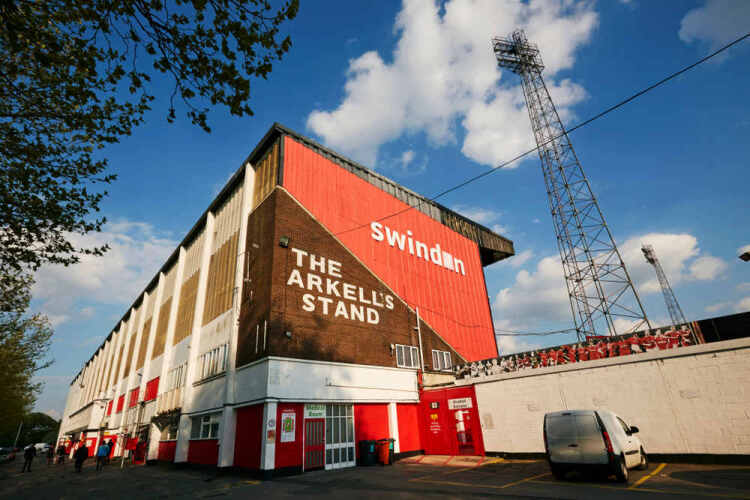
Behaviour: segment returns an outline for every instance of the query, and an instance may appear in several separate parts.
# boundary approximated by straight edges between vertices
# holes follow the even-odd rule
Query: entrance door
[[[334,469],[346,467],[356,466],[353,408],[352,405],[338,404],[328,404],[326,407],[325,429],[326,433],[325,446],[325,469]]]
[[[325,419],[306,419],[304,433],[304,471],[309,470],[324,468],[325,436]]]
[[[458,455],[476,455],[471,425],[471,409],[463,409],[454,411],[456,426],[456,434],[458,445]]]

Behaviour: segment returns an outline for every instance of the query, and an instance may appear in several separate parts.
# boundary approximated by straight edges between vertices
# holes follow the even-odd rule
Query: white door
[[[340,404],[328,404],[326,407],[326,419],[325,469],[334,469],[346,467],[350,467],[356,464],[353,409],[352,405]]]
[[[628,425],[621,419],[617,416],[617,422],[623,432],[623,452],[625,456],[627,468],[631,468],[637,466],[640,462],[640,440],[633,436]]]

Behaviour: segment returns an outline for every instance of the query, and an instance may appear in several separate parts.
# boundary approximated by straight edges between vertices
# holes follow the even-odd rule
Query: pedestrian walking
[[[57,449],[58,464],[64,464],[66,453],[64,444],[60,444]]]
[[[47,465],[49,466],[53,464],[54,462],[55,450],[53,446],[49,445],[47,449]]]
[[[24,464],[22,469],[22,473],[27,471],[31,473],[31,466],[33,459],[36,455],[36,447],[32,444],[26,447],[24,451]]]
[[[88,456],[88,448],[83,440],[81,444],[74,454],[75,468],[76,472],[81,472],[83,463]]]
[[[103,467],[105,463],[108,456],[109,450],[109,446],[105,442],[101,442],[97,449],[96,456],[96,471],[100,471]]]
[[[112,454],[112,450],[114,446],[114,444],[112,440],[111,439],[107,441],[108,451],[106,459],[106,463],[109,464],[110,462],[110,458]]]

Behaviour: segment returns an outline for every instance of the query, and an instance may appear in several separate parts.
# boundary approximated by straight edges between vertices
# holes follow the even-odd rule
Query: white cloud
[[[650,233],[630,238],[618,246],[629,273],[639,292],[644,294],[660,292],[661,289],[654,269],[645,259],[641,251],[641,244],[649,244],[653,246],[657,257],[665,273],[670,284],[673,288],[679,283],[687,281],[705,281],[719,278],[726,267],[726,262],[716,257],[701,253],[696,236],[685,233],[680,234],[664,233]]]
[[[735,308],[736,313],[737,312],[743,312],[750,311],[750,296],[749,296],[740,300],[737,304]]]
[[[561,263],[558,256],[543,257],[538,263],[535,270],[531,272],[524,270],[519,271],[512,286],[499,291],[493,302],[494,316],[499,321],[506,321],[513,325],[522,324],[532,318],[535,323],[549,321],[570,323],[571,319],[569,302]]]
[[[750,244],[749,244],[739,248],[737,251],[737,255],[741,255],[746,252],[750,252]]]
[[[689,268],[690,277],[697,280],[710,280],[719,277],[727,267],[727,264],[719,258],[708,255],[695,259]]]
[[[481,207],[466,205],[456,205],[451,208],[456,212],[471,220],[486,226],[496,233],[499,234],[507,234],[509,231],[509,227],[496,222],[503,216],[502,212]]]
[[[585,97],[585,90],[569,80],[554,81],[556,73],[573,65],[575,51],[588,41],[598,21],[592,2],[564,0],[532,0],[528,2],[496,2],[492,0],[450,0],[439,6],[432,0],[405,0],[393,26],[398,38],[394,52],[385,57],[371,50],[349,61],[343,101],[333,110],[316,109],[308,117],[307,126],[327,144],[368,165],[376,165],[379,146],[405,135],[423,133],[431,143],[439,145],[458,143],[461,132],[465,135],[461,149],[466,156],[483,164],[494,165],[532,146],[533,142],[530,126],[517,126],[529,122],[517,76],[499,71],[490,43],[492,36],[505,36],[518,27],[525,29],[530,40],[539,45],[546,68],[545,77],[563,118],[570,116],[570,107]]]
[[[732,302],[724,301],[726,302],[721,302],[717,303],[707,306],[704,308],[706,312],[711,313],[716,313],[716,312],[730,308],[732,306]]]
[[[533,220],[532,218],[532,223],[533,223],[537,224],[541,222],[539,218],[534,218]]]
[[[678,34],[680,39],[687,44],[697,42],[708,45],[709,50],[714,50],[746,33],[750,24],[750,2],[739,0],[707,0],[704,6],[688,11],[681,21],[681,25]]]
[[[54,409],[48,409],[43,412],[44,413],[56,420],[60,420],[61,418],[61,413],[58,411]]]
[[[534,256],[533,250],[527,249],[513,256],[498,263],[498,266],[507,266],[516,269],[521,267]]]
[[[36,308],[47,314],[55,327],[70,320],[91,318],[96,312],[94,307],[88,305],[72,315],[76,301],[83,301],[96,304],[108,304],[129,305],[148,283],[178,243],[156,232],[152,226],[146,223],[127,221],[109,223],[102,232],[68,236],[75,246],[88,247],[109,244],[111,248],[102,256],[82,256],[80,263],[68,267],[58,266],[45,266],[37,272],[32,296],[41,304]]]
[[[493,303],[493,313],[497,321],[506,321],[512,325],[527,324],[533,329],[546,322],[570,325],[572,317],[560,257],[555,255],[541,258],[533,271],[522,270],[518,272],[512,285],[499,291]],[[630,238],[620,245],[619,249],[630,275],[640,294],[657,293],[661,290],[653,267],[647,263],[641,252],[641,243],[651,243],[673,289],[679,283],[691,281],[716,279],[726,267],[726,262],[713,256],[701,254],[697,239],[689,234],[651,233]],[[616,318],[616,331],[626,331],[631,325],[621,318]],[[652,318],[652,325],[669,324],[665,318]],[[512,264],[514,258],[508,259],[508,265]],[[750,310],[750,301],[745,305]]]
[[[407,167],[413,160],[415,156],[415,154],[413,150],[408,150],[403,152],[400,158],[400,161],[403,167]]]

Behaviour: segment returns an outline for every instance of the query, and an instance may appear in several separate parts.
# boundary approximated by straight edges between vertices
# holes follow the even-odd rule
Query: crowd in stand
[[[672,349],[697,343],[697,338],[691,329],[685,325],[681,329],[664,331],[660,329],[613,337],[587,337],[586,342],[563,345],[539,350],[504,356],[457,366],[456,371],[457,378],[478,377],[513,372],[520,370],[560,365],[641,353],[656,350]]]

